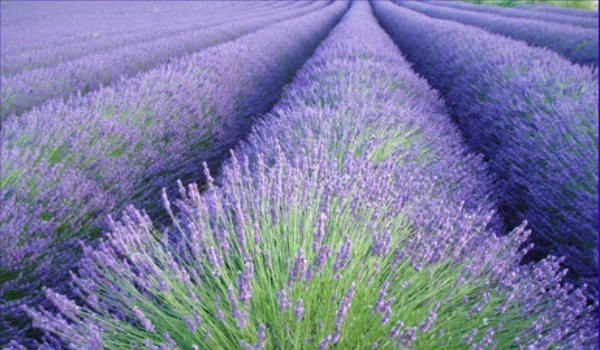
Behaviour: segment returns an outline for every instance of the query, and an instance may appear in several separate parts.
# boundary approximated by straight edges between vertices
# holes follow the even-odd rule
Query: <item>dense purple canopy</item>
[[[491,185],[481,159],[467,153],[443,103],[423,79],[415,74],[394,44],[377,23],[367,3],[358,1],[298,73],[282,98],[225,165],[217,186],[208,175],[208,188],[202,194],[194,184],[182,188],[176,201],[163,194],[165,208],[176,222],[168,234],[157,232],[149,218],[131,207],[96,250],[87,247],[80,274],[73,279],[87,305],[83,308],[49,290],[45,291],[61,314],[29,309],[37,327],[62,336],[64,340],[89,349],[97,349],[99,343],[144,345],[151,349],[167,346],[185,348],[237,347],[248,349],[279,348],[352,348],[358,344],[384,348],[436,343],[455,347],[469,344],[476,349],[488,346],[544,348],[554,344],[585,347],[595,343],[595,324],[581,292],[559,282],[562,276],[556,259],[549,258],[535,265],[519,266],[523,252],[518,248],[527,236],[522,226],[503,238],[495,235],[496,224],[489,225],[493,204],[489,199]],[[460,273],[445,284],[410,287],[440,266],[454,266]],[[423,301],[417,323],[411,315],[420,310],[402,308],[424,293],[433,297]],[[329,307],[330,290],[340,290],[331,297],[334,307],[326,322],[317,323],[314,315]],[[503,335],[515,316],[523,323],[514,339]],[[473,330],[452,319],[478,320]],[[499,303],[485,318],[481,314],[488,303]],[[120,326],[133,330],[117,343]],[[317,304],[302,298],[318,294]],[[460,293],[462,286],[469,290],[466,301]],[[378,293],[365,294],[369,284]],[[421,275],[403,283],[402,279],[415,274]],[[103,319],[112,319],[115,325],[104,324]],[[440,328],[447,332],[435,340]],[[274,313],[276,320],[261,318]]]
[[[220,20],[207,27],[203,27],[197,24],[191,28],[170,33],[168,27],[154,36],[150,35],[143,37],[144,41],[135,41],[113,47],[103,48],[96,52],[91,48],[87,54],[81,56],[81,47],[70,45],[59,49],[60,56],[56,57],[57,52],[36,51],[24,57],[12,57],[11,61],[18,65],[20,60],[25,60],[24,64],[32,68],[2,77],[0,88],[1,106],[0,120],[5,120],[13,114],[21,114],[51,99],[63,100],[77,93],[85,94],[102,86],[111,84],[120,79],[127,78],[178,58],[233,39],[257,30],[271,24],[295,17],[322,8],[328,2],[312,2],[300,6],[296,5],[274,10],[264,9],[252,9],[246,12],[233,12],[238,16],[222,16]],[[108,38],[100,41],[109,41]]]
[[[155,214],[161,202],[159,192],[163,186],[175,190],[177,179],[196,182],[202,178],[202,162],[208,162],[214,169],[229,148],[248,132],[254,118],[266,112],[276,102],[285,86],[341,16],[348,4],[336,3],[315,11],[247,35],[238,39],[181,59],[136,77],[64,103],[50,104],[3,123],[2,135],[2,209],[0,216],[2,227],[2,273],[11,277],[0,289],[4,304],[0,306],[3,314],[18,314],[18,307],[25,302],[33,305],[39,301],[39,288],[43,285],[60,286],[77,257],[77,239],[90,239],[101,230],[106,214],[118,212],[129,204],[136,204]],[[9,301],[5,298],[16,293],[24,296]],[[15,337],[11,329],[6,336]],[[2,328],[10,326],[3,320]],[[263,22],[269,18],[256,18]]]
[[[550,49],[562,55],[573,62],[585,65],[598,66],[598,30],[576,27],[568,25],[516,18],[507,17],[485,12],[475,12],[407,0],[397,2],[405,7],[431,17],[450,20],[482,28],[490,32],[507,36],[514,39],[521,40],[531,45]]]
[[[579,284],[587,283],[590,295],[597,300],[596,292],[598,273],[597,245],[598,229],[598,89],[597,70],[572,64],[553,52],[543,49],[529,47],[523,43],[492,34],[480,29],[450,21],[434,19],[391,3],[378,1],[373,3],[379,20],[414,65],[415,70],[426,77],[431,84],[442,92],[470,147],[486,156],[491,170],[497,177],[498,201],[500,210],[510,227],[527,219],[531,225],[536,256],[554,255],[567,257],[565,264]]]

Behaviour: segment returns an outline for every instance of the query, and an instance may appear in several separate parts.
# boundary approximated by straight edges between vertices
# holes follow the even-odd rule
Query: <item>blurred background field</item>
[[[598,11],[598,1],[596,0],[525,0],[462,0],[464,1],[476,4],[494,5],[499,6],[508,7],[512,7],[520,5],[548,5],[562,7],[575,8],[579,9],[586,10]]]

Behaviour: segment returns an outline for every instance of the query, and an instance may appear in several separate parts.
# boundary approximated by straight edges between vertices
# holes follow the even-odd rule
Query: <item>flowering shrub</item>
[[[585,65],[598,66],[598,31],[594,29],[589,29],[539,21],[513,18],[487,13],[467,11],[443,6],[436,6],[425,3],[410,1],[399,1],[402,6],[422,13],[431,17],[450,20],[482,28],[490,32],[503,35],[515,39],[521,40],[531,45],[550,49],[562,55],[573,62]]]
[[[597,73],[591,69],[571,64],[557,55],[546,50],[531,48],[521,43],[453,22],[433,19],[390,3],[374,2],[375,10],[382,26],[388,31],[419,73],[423,74],[431,84],[442,92],[469,145],[489,159],[490,170],[497,176],[498,200],[500,212],[511,228],[526,219],[530,222],[536,247],[534,252],[538,258],[547,254],[568,257],[564,263],[579,284],[588,283],[590,296],[597,300],[596,290],[598,273],[597,247],[598,217],[597,185],[598,181],[598,86]]]
[[[555,24],[556,23],[598,30],[597,14],[595,18],[590,18],[590,16],[579,16],[575,17],[570,15],[566,15],[554,12],[532,11],[526,8],[526,9],[509,8],[497,6],[483,6],[457,1],[428,1],[428,3],[464,10],[482,13],[489,13],[509,17],[525,19],[537,20]],[[593,13],[593,11],[585,11],[588,12]]]
[[[96,236],[103,227],[103,218],[109,213],[120,210],[131,203],[148,209],[149,213],[157,215],[161,200],[155,194],[164,186],[176,191],[175,180],[201,180],[202,162],[208,162],[213,170],[226,151],[248,132],[253,118],[268,111],[278,99],[285,85],[340,18],[349,4],[335,3],[322,9],[267,28],[236,40],[182,59],[111,87],[70,102],[53,105],[27,113],[4,124],[1,147],[2,205],[0,216],[2,230],[0,274],[3,282],[0,288],[2,314],[12,316],[3,319],[0,328],[9,329],[3,337],[15,337],[11,324],[23,322],[18,307],[24,303],[33,305],[39,302],[38,294],[42,285],[68,287],[62,284],[68,277],[68,271],[79,256],[78,239],[87,240]]]
[[[543,349],[552,345],[592,347],[596,338],[595,326],[581,291],[560,283],[563,273],[554,257],[524,267],[518,264],[524,252],[518,248],[528,235],[522,226],[503,238],[493,235],[492,204],[487,197],[489,186],[480,158],[465,155],[460,139],[435,92],[415,74],[373,17],[367,2],[354,2],[352,8],[294,79],[283,98],[224,167],[222,176],[216,181],[206,171],[207,187],[203,194],[194,183],[186,187],[179,183],[179,199],[173,200],[163,191],[164,206],[175,224],[170,229],[157,229],[145,213],[130,207],[95,250],[88,246],[79,271],[72,280],[83,306],[47,288],[44,292],[60,312],[28,308],[35,325],[73,348],[219,349],[438,348],[526,347]]]
[[[22,72],[2,79],[0,96],[1,108],[0,120],[4,120],[12,114],[19,114],[41,104],[50,99],[60,97],[65,99],[79,91],[83,94],[114,82],[125,77],[129,77],[175,59],[236,38],[274,23],[296,17],[322,7],[324,3],[317,3],[299,8],[285,9],[261,15],[259,11],[250,12],[248,17],[240,21],[225,20],[220,24],[212,27],[190,31],[162,37],[81,57],[77,59],[64,61],[50,66]]]

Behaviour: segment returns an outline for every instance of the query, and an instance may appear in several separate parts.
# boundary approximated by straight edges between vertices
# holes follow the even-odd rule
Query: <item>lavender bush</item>
[[[515,6],[516,8],[520,8],[528,10],[549,13],[553,13],[563,15],[572,16],[576,16],[594,18],[598,19],[598,11],[583,10],[579,9],[547,5],[539,4],[528,5],[530,4],[524,4]]]
[[[1,289],[3,322],[1,328],[9,330],[2,338],[2,343],[21,335],[12,325],[20,319],[18,306],[23,303],[34,304],[39,302],[40,285],[60,286],[77,256],[77,239],[90,239],[102,228],[102,219],[109,213],[120,210],[130,203],[147,208],[151,214],[160,204],[160,195],[155,196],[163,186],[175,187],[175,180],[196,181],[201,180],[202,162],[208,162],[213,169],[226,151],[248,132],[253,119],[269,110],[280,96],[283,88],[343,14],[348,4],[341,2],[245,36],[239,39],[182,59],[145,74],[64,104],[49,105],[8,121],[2,131],[1,174],[2,209],[0,216],[2,226]]]
[[[226,165],[217,187],[208,173],[208,188],[202,195],[196,185],[180,186],[180,198],[172,202],[163,191],[164,205],[175,223],[171,230],[157,230],[145,213],[130,207],[95,251],[88,246],[81,268],[71,280],[85,306],[47,289],[45,293],[61,312],[27,309],[37,326],[75,349],[124,348],[169,349],[260,349],[447,348],[522,347],[544,349],[553,346],[594,346],[596,331],[581,291],[560,283],[562,273],[553,257],[533,265],[519,266],[519,246],[528,234],[521,227],[501,239],[485,229],[490,217],[485,171],[479,158],[463,154],[459,134],[444,111],[443,103],[424,81],[416,76],[375,20],[366,2],[354,2],[350,12],[301,70],[279,104]]]
[[[279,6],[267,7],[267,3],[259,2],[248,2],[232,9],[227,8],[222,11],[208,11],[193,19],[182,22],[175,15],[170,25],[157,26],[135,30],[124,30],[113,35],[97,33],[97,37],[90,40],[82,40],[62,45],[54,45],[35,50],[24,50],[16,52],[2,52],[1,63],[1,70],[3,78],[27,71],[43,67],[47,67],[86,56],[139,43],[152,41],[158,39],[185,33],[189,35],[195,30],[216,26],[230,22],[245,20],[254,16],[265,16],[277,11],[286,10],[286,11],[309,4],[311,2],[298,2],[292,5],[288,4],[282,10]],[[130,29],[130,23],[120,23]],[[16,32],[7,27],[10,32]]]
[[[530,222],[536,247],[532,256],[538,258],[549,253],[568,257],[564,263],[579,285],[588,284],[590,295],[597,300],[598,261],[597,257],[598,207],[597,193],[598,173],[598,88],[597,71],[571,64],[557,55],[547,50],[531,48],[521,43],[453,22],[433,19],[386,2],[375,2],[375,9],[381,23],[394,39],[419,73],[424,75],[434,87],[442,91],[448,104],[471,148],[487,156],[490,168],[497,177],[499,210],[511,227],[526,219]]]
[[[451,20],[482,28],[493,33],[504,35],[514,39],[522,40],[531,45],[548,48],[562,55],[573,62],[585,65],[598,66],[598,31],[570,26],[531,20],[511,18],[486,13],[466,11],[442,6],[436,6],[414,1],[399,1],[400,5],[431,17]]]
[[[301,15],[322,7],[325,3],[316,3],[299,8],[271,13],[251,15],[244,21],[225,23],[221,25],[165,37],[83,57],[51,66],[28,71],[2,79],[0,95],[0,120],[5,120],[9,115],[22,113],[52,98],[65,98],[79,91],[83,94],[123,78],[135,75],[139,72],[148,70],[168,61],[233,39],[271,24]]]
[[[509,8],[497,6],[484,6],[457,1],[437,1],[434,0],[426,2],[436,5],[481,13],[488,13],[508,17],[542,21],[554,24],[561,24],[598,30],[598,22],[597,18],[581,17],[576,17],[555,13],[535,11],[529,11],[528,9],[518,8]]]

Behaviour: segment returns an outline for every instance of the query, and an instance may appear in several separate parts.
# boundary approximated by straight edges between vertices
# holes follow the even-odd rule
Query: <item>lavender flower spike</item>
[[[350,307],[352,298],[354,297],[355,287],[355,283],[353,282],[348,290],[346,294],[342,299],[338,308],[335,315],[335,324],[338,329],[340,328],[343,322],[347,315],[348,310]]]
[[[150,319],[147,318],[143,312],[136,307],[134,307],[133,310],[138,320],[147,332],[151,333],[154,332],[155,328]]]
[[[338,279],[341,278],[341,270],[345,268],[348,264],[350,259],[350,254],[352,246],[352,243],[349,236],[345,234],[344,238],[344,242],[340,250],[336,255],[336,258],[333,267],[334,279]]]
[[[299,322],[301,320],[305,313],[305,308],[304,310],[302,299],[300,298],[298,298],[296,304],[294,308],[294,318],[296,322]]]

